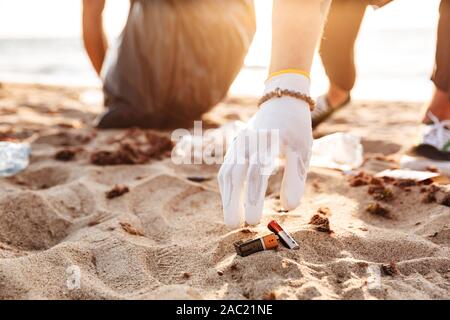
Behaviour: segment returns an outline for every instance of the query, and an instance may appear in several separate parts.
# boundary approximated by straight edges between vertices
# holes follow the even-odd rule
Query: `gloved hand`
[[[218,178],[224,213],[224,221],[229,227],[236,228],[240,226],[245,215],[245,221],[249,224],[258,224],[262,216],[265,195],[269,177],[276,168],[278,158],[285,159],[285,169],[280,192],[281,203],[284,208],[290,210],[294,209],[298,206],[303,195],[313,140],[312,134],[310,109],[308,103],[296,98],[284,96],[273,98],[263,103],[257,113],[250,119],[245,128],[240,131],[228,149],[219,173]],[[309,79],[305,76],[292,73],[288,73],[271,77],[266,83],[264,94],[274,91],[278,88],[309,94]]]

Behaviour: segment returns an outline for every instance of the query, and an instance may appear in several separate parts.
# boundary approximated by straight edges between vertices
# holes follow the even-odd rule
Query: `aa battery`
[[[299,249],[299,246],[297,242],[285,231],[283,229],[275,220],[272,220],[268,225],[269,230],[273,232],[278,236],[280,241],[287,247],[290,249]]]
[[[247,241],[248,242],[238,241],[233,244],[237,253],[237,254],[243,257],[260,251],[273,249],[277,247],[278,243],[277,236],[274,234],[270,234],[263,237]]]

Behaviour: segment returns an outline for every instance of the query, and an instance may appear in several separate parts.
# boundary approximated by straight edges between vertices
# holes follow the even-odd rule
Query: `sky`
[[[0,0],[0,38],[37,37],[75,37],[80,35],[81,25],[81,0]],[[105,23],[108,33],[114,36],[118,34],[122,28],[128,12],[128,0],[107,0],[105,15]]]
[[[71,37],[79,35],[81,26],[80,20],[81,0],[0,0],[0,37]],[[367,18],[364,24],[365,28],[389,29],[394,28],[427,28],[434,27],[437,15],[438,0],[396,0],[391,4]],[[107,0],[105,16],[106,29],[113,35],[117,35],[123,26],[127,15],[128,0]],[[270,20],[271,0],[255,0],[258,16],[259,28],[265,33],[270,30]]]

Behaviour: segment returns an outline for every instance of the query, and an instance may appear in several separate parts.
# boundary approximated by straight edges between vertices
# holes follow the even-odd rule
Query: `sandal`
[[[349,104],[351,100],[351,96],[349,95],[347,99],[342,103],[335,107],[331,107],[329,103],[328,99],[326,95],[322,95],[317,98],[316,102],[316,106],[312,113],[311,112],[312,123],[312,127],[314,128],[327,119],[335,112],[345,106]]]

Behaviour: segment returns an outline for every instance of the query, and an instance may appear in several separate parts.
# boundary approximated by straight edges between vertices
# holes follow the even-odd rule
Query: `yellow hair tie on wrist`
[[[302,75],[310,79],[310,75],[309,72],[303,70],[297,69],[284,69],[286,70],[282,70],[274,72],[270,74],[266,81],[274,77],[279,75],[291,73],[296,74]]]

